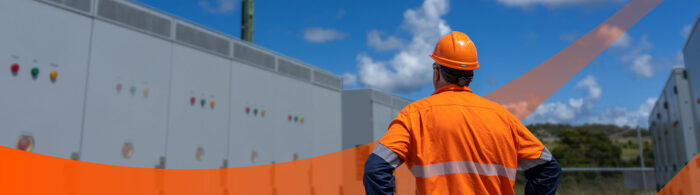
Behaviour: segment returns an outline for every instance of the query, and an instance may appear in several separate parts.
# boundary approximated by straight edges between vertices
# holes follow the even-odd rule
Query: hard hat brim
[[[431,54],[430,57],[439,64],[446,67],[458,70],[465,70],[465,71],[478,69],[477,68],[479,67],[479,63],[478,61],[472,62],[463,62],[455,61],[439,57],[434,54]]]

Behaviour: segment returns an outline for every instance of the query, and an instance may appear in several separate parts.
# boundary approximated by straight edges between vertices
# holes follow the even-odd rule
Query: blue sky
[[[386,90],[415,101],[432,94],[430,52],[439,38],[451,30],[463,31],[475,41],[479,54],[480,67],[471,86],[478,95],[485,95],[514,79],[552,56],[623,7],[629,0],[403,0],[365,0],[343,1],[309,0],[292,1],[286,0],[256,1],[254,43],[345,77],[345,89],[371,87]],[[585,68],[524,121],[525,123],[550,122],[579,124],[584,123],[608,123],[620,125],[645,126],[650,105],[660,93],[672,66],[683,66],[680,52],[685,42],[687,32],[696,19],[700,10],[700,0],[666,0],[634,26],[612,46]],[[240,35],[240,0],[135,0],[142,3],[221,32],[236,37]]]

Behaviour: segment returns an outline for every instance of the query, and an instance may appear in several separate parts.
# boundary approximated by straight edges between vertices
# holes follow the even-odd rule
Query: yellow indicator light
[[[54,81],[57,79],[58,73],[55,71],[51,71],[49,74],[51,80]]]
[[[210,107],[213,108],[215,107],[215,101],[210,101]]]
[[[148,96],[149,94],[149,89],[144,89],[143,94],[144,92],[144,96]]]
[[[303,123],[304,123],[304,117],[300,117],[300,122]]]
[[[266,110],[262,109],[264,110],[261,110],[261,116],[263,116],[263,118],[266,114]]]

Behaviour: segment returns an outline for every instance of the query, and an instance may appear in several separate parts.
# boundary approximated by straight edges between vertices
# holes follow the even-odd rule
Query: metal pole
[[[646,175],[644,170],[645,166],[644,161],[644,156],[642,140],[641,135],[641,128],[637,127],[637,132],[638,142],[640,154],[640,163],[642,170],[642,175],[644,194],[647,195],[648,193],[647,186],[647,182]]]
[[[241,40],[251,42],[253,41],[254,15],[254,0],[242,0],[242,6],[241,27]]]

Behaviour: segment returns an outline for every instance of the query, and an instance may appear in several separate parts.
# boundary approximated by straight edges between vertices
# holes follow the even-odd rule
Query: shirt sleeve
[[[511,122],[516,138],[516,145],[517,151],[518,165],[525,170],[546,162],[550,161],[553,159],[551,154],[547,148],[518,120],[513,116],[511,114]]]
[[[408,125],[408,119],[403,111],[402,111],[391,123],[386,134],[381,139],[365,163],[363,181],[366,194],[395,194],[395,178],[393,175],[394,170],[406,160],[409,146],[411,140]]]
[[[528,195],[540,194],[545,195],[553,195],[556,193],[561,175],[561,169],[559,164],[546,147],[518,120],[514,117],[512,117],[512,123],[515,131],[516,139],[518,162],[518,166],[524,170],[527,181],[525,189],[525,194]]]
[[[391,123],[386,133],[379,141],[378,148],[381,144],[384,148],[385,147],[394,153],[399,159],[384,159],[390,162],[396,160],[400,160],[399,164],[406,161],[409,148],[409,146],[411,143],[410,124],[409,119],[405,111],[401,111],[397,116]],[[381,157],[386,157],[379,154],[377,154]],[[394,166],[397,167],[398,165]]]

